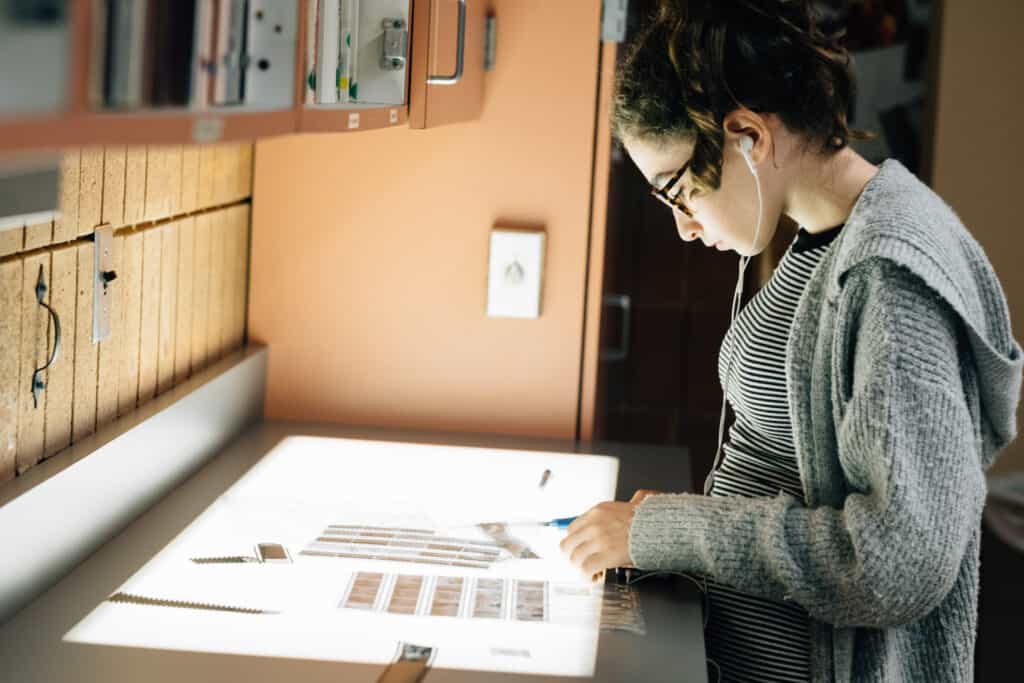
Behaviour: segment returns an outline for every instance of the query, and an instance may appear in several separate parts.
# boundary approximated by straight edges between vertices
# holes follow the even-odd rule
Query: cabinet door
[[[487,8],[485,0],[415,0],[414,5],[410,100],[410,127],[422,129],[480,118],[483,98],[483,67]]]

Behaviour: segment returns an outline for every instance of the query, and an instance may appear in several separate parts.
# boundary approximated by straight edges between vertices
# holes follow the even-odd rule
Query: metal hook
[[[38,408],[39,393],[45,389],[45,383],[41,378],[41,374],[55,362],[59,353],[61,337],[61,331],[59,317],[54,309],[44,301],[47,290],[47,286],[45,282],[43,265],[40,263],[39,274],[36,287],[36,295],[38,304],[46,308],[52,318],[54,329],[54,347],[49,359],[44,366],[35,370],[33,374],[31,390],[33,398],[34,408]]]

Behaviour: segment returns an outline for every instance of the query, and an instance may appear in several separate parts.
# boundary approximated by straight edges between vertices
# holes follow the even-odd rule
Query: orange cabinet
[[[415,33],[412,59],[409,126],[419,129],[478,119],[483,103],[485,37],[487,8],[482,0],[419,0],[415,5],[413,22]]]
[[[194,0],[194,4],[157,1],[118,4],[103,0],[69,0],[57,31],[65,45],[63,77],[57,87],[49,77],[45,87],[61,89],[47,108],[19,107],[19,97],[0,98],[0,152],[101,144],[171,144],[244,140],[298,132],[345,132],[406,125],[422,128],[478,118],[482,103],[484,40],[486,17],[485,0],[218,0]],[[359,61],[361,91],[326,102],[312,95],[316,59],[324,39],[325,16],[336,16],[339,6],[351,9],[359,36],[351,52]],[[9,59],[0,64],[0,86],[9,93],[26,84],[41,68],[28,59],[16,65]],[[164,64],[177,65],[172,80],[137,75]],[[236,22],[245,21],[245,47],[239,47],[229,34]],[[0,36],[26,33],[20,25],[0,23]],[[144,7],[142,18],[113,16],[126,7]],[[175,48],[176,43],[185,41],[193,48]],[[338,85],[344,78],[339,56]],[[237,80],[246,80],[244,96]],[[332,68],[320,75],[334,76]]]

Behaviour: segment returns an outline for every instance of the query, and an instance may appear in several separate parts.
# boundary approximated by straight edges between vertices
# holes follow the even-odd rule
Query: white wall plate
[[[488,285],[487,316],[494,317],[535,318],[540,317],[540,304],[542,285],[546,234],[542,231],[494,229],[491,234]]]

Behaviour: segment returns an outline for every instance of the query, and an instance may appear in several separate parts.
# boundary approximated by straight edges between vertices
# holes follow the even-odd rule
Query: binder
[[[203,107],[209,104],[213,98],[213,82],[212,73],[215,68],[214,35],[215,11],[216,13],[215,0],[196,0],[194,38],[192,62],[192,70],[193,76],[190,102],[193,107]]]
[[[187,106],[191,98],[193,68],[192,63],[195,26],[196,3],[177,0],[149,0],[149,10],[147,44],[148,57],[143,77],[144,92],[148,92],[147,104],[158,107]]]
[[[104,94],[106,105],[113,108],[137,108],[143,106],[144,78],[146,62],[146,37],[147,17],[149,9],[148,3],[131,0],[108,0],[107,13],[107,47]]]
[[[356,44],[354,40],[357,32],[358,24],[358,0],[340,0],[339,23],[338,76],[339,90],[339,102],[349,102],[352,97],[352,85],[354,81],[353,60]]]
[[[217,105],[238,105],[244,103],[245,93],[245,80],[244,47],[246,43],[246,34],[248,11],[248,0],[218,0],[216,17],[217,31],[216,52],[217,60],[213,103]]]
[[[297,34],[297,9],[295,0],[277,0],[272,3],[250,3],[246,30],[247,42],[246,46],[247,66],[245,77],[245,104],[273,107],[290,107],[292,103],[295,75],[294,65]]]
[[[339,13],[342,0],[319,0],[317,47],[316,102],[322,104],[334,104],[338,102],[338,77],[337,72],[339,45]]]
[[[305,51],[306,65],[305,104],[316,104],[317,51],[319,34],[318,29],[319,4],[317,0],[309,0],[306,14]]]
[[[197,3],[176,0],[108,0],[98,4],[97,15],[105,21],[104,30],[97,34],[104,58],[101,100],[106,107],[134,109],[151,106],[187,106],[192,99],[194,46],[197,27]]]

